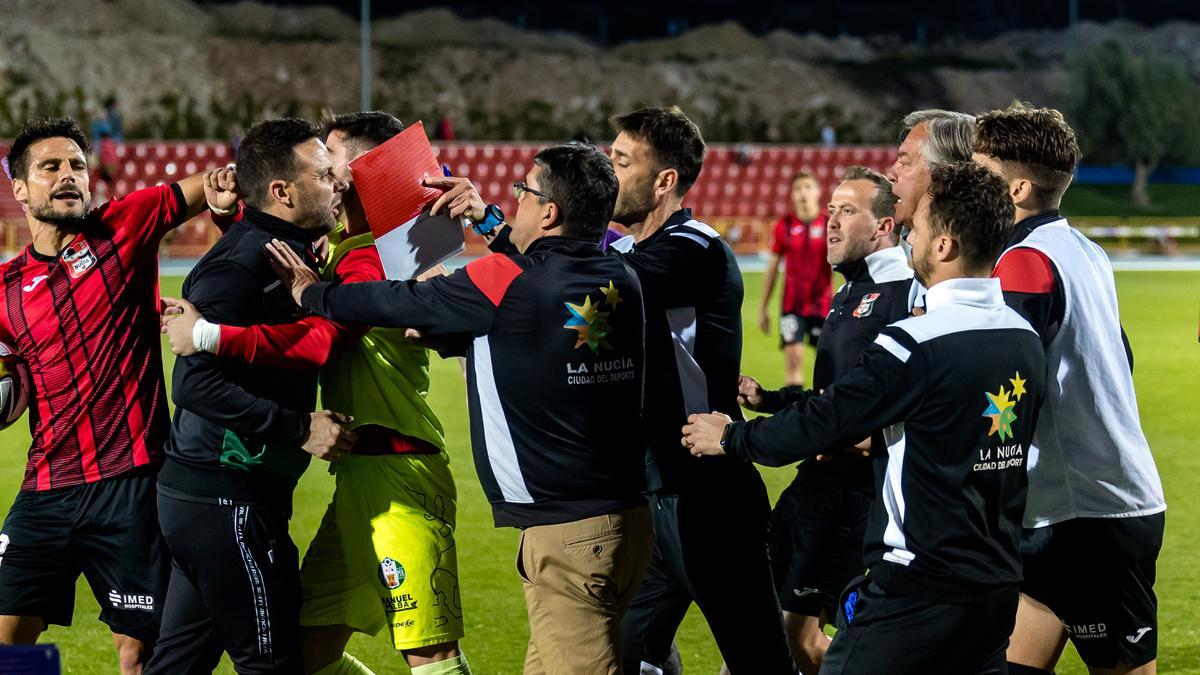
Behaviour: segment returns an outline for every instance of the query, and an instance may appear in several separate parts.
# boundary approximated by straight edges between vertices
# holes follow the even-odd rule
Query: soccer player
[[[772,513],[770,553],[792,654],[801,673],[816,673],[830,642],[822,627],[836,618],[837,598],[849,581],[862,572],[862,549],[867,517],[874,493],[874,480],[869,459],[831,447],[824,453],[828,461],[805,460],[798,465],[796,477],[780,497]],[[822,391],[854,367],[883,327],[908,316],[913,272],[899,243],[899,232],[893,220],[896,198],[886,177],[865,167],[850,166],[831,196],[827,225],[828,261],[847,281],[838,291],[818,342],[812,389]],[[739,397],[744,406],[754,411],[775,413],[808,394],[800,387],[787,387],[779,391],[764,391],[756,380],[742,376]],[[883,449],[882,435],[875,433],[875,446]]]
[[[695,601],[705,615],[723,657],[733,673],[794,673],[767,555],[769,504],[763,481],[754,466],[730,460],[698,462],[678,446],[678,429],[691,413],[717,411],[740,418],[737,391],[742,342],[742,278],[731,248],[711,227],[695,219],[681,202],[701,171],[705,146],[699,130],[677,107],[641,109],[612,119],[617,135],[610,153],[621,188],[613,218],[633,233],[611,246],[639,276],[646,309],[647,483],[655,526],[654,560],[622,627],[625,672],[638,672],[641,660],[659,666],[666,660],[672,639],[689,606]]]
[[[765,270],[763,295],[759,313],[759,326],[764,334],[769,333],[769,305],[774,289],[780,262],[784,261],[784,276],[779,326],[781,346],[785,356],[787,385],[804,386],[803,358],[805,341],[815,348],[826,317],[830,311],[832,275],[826,248],[826,216],[820,209],[821,189],[814,176],[806,172],[801,172],[792,177],[791,193],[795,213],[783,217],[772,226],[770,241],[771,253]]]
[[[313,456],[329,461],[343,457],[354,437],[342,427],[349,419],[327,411],[314,412],[318,369],[295,370],[249,365],[203,353],[177,359],[173,371],[174,421],[158,486],[159,522],[172,556],[171,578],[164,605],[161,638],[145,672],[170,674],[212,671],[224,650],[239,672],[302,673],[298,620],[301,601],[298,553],[287,532],[293,488]],[[334,227],[338,195],[344,190],[314,124],[292,118],[263,121],[249,130],[237,154],[239,189],[245,202],[244,217],[230,228],[187,276],[183,295],[213,321],[237,325],[292,322],[297,314],[287,290],[279,285],[263,246],[273,239],[285,242],[316,267],[315,242]]]
[[[875,460],[877,495],[869,517],[864,555],[868,573],[849,584],[841,598],[837,631],[820,670],[827,674],[1004,673],[1007,638],[1015,619],[1021,570],[1019,544],[1028,477],[1026,465],[1045,382],[1045,359],[1038,336],[1024,319],[1005,305],[998,280],[990,278],[992,263],[1008,236],[1014,211],[1003,180],[972,161],[934,168],[928,194],[914,214],[910,239],[916,276],[927,288],[927,313],[885,326],[854,368],[820,395],[812,393],[775,415],[740,423],[718,413],[691,416],[681,442],[696,455],[719,455],[776,466],[844,446],[884,428],[886,455]]]
[[[71,625],[76,579],[83,573],[101,607],[100,618],[112,631],[122,674],[139,673],[144,655],[157,636],[170,562],[158,528],[155,481],[169,427],[157,326],[158,248],[165,233],[202,211],[207,200],[218,209],[237,202],[232,171],[192,176],[176,183],[139,190],[92,210],[85,135],[73,120],[64,118],[29,120],[11,145],[6,161],[15,198],[24,205],[33,243],[0,268],[0,339],[12,346],[28,364],[34,382],[29,421],[32,441],[22,486],[0,530],[0,644],[33,644],[49,624]]]
[[[562,144],[539,151],[525,180],[516,182],[518,208],[505,232],[518,253],[488,255],[453,273],[421,282],[320,283],[295,255],[283,249],[277,260],[296,300],[315,313],[334,320],[397,328],[408,327],[467,349],[469,407],[475,465],[497,525],[522,528],[516,569],[522,578],[531,629],[524,673],[619,673],[619,622],[650,559],[652,544],[650,515],[641,494],[644,478],[640,438],[644,344],[641,294],[637,279],[618,258],[601,253],[599,245],[617,197],[617,181],[607,157],[593,147]]]
[[[385,626],[415,675],[470,673],[457,641],[464,635],[454,534],[457,498],[440,421],[426,400],[429,387],[428,352],[397,329],[344,326],[314,315],[294,323],[245,327],[208,323],[187,301],[176,301],[184,312],[168,318],[167,331],[175,354],[194,354],[198,345],[220,357],[286,368],[322,367],[321,393],[324,404],[352,416],[358,437],[351,454],[330,467],[337,481],[334,495],[300,569],[304,596],[300,619],[306,670],[321,675],[368,674],[372,672],[344,650],[354,631],[375,635]],[[341,199],[339,220],[346,225],[346,236],[332,251],[323,275],[327,280],[348,283],[386,280],[382,264],[353,185],[348,162],[400,133],[405,128],[398,119],[384,112],[362,112],[335,116],[325,124],[326,143],[338,177],[351,186]],[[438,178],[432,182],[449,189],[435,208],[447,207],[451,217],[466,215],[478,221],[484,218],[484,203],[468,180]]]
[[[1010,673],[1032,674],[1052,672],[1069,637],[1092,673],[1155,673],[1158,629],[1154,585],[1156,561],[1163,539],[1165,501],[1156,465],[1141,427],[1132,375],[1133,359],[1120,320],[1112,266],[1103,250],[1070,226],[1058,209],[1081,155],[1074,133],[1057,110],[1018,105],[979,116],[974,143],[975,159],[1005,177],[1018,219],[1007,247],[994,269],[1009,305],[1033,324],[1046,350],[1049,385],[1036,432],[1024,526],[1024,578],[1017,623],[1009,650]]]

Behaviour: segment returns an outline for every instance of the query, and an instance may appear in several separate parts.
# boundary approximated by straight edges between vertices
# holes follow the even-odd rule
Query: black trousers
[[[649,498],[655,529],[655,547],[651,565],[622,623],[623,671],[637,674],[642,660],[658,665],[666,663],[674,636],[692,602],[696,603],[706,618],[720,652],[733,675],[758,675],[791,674],[796,672],[787,642],[767,552],[769,502],[758,474],[742,488],[731,493],[696,494]]]
[[[164,607],[160,637],[145,675],[212,673],[224,651],[228,653],[239,675],[303,674],[299,637],[299,614],[301,599],[298,551],[288,536],[286,511],[265,506],[196,501],[175,498],[159,493],[158,502],[160,524],[172,556],[172,569]]]
[[[1007,673],[1006,648],[1014,625],[1019,593],[1016,587],[996,591],[982,599],[971,602],[937,602],[887,593],[863,576],[849,584],[842,597],[837,620],[837,632],[823,662],[820,675],[852,675],[952,673],[956,675],[1003,675]]]

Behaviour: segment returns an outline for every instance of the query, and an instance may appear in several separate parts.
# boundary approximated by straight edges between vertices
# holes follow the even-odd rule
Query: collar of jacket
[[[842,275],[849,282],[868,279],[876,283],[885,283],[912,278],[914,273],[908,263],[908,259],[901,246],[895,245],[875,252],[860,260],[835,266],[834,269]]]
[[[320,237],[314,233],[303,229],[292,223],[250,206],[245,206],[243,218],[251,225],[263,230],[282,240],[301,243],[310,244]]]
[[[599,241],[594,241],[558,235],[540,237],[531,243],[524,253],[528,255],[534,252],[543,250],[568,253],[575,252],[593,253],[597,255],[601,254]]]
[[[687,222],[693,218],[690,208],[684,207],[673,213],[656,232],[644,240],[635,244],[636,247],[643,247],[661,237],[669,229]]]
[[[1051,209],[1026,218],[1016,223],[1014,228],[1013,235],[1008,244],[1008,247],[1014,246],[1022,241],[1027,237],[1037,228],[1043,225],[1062,219],[1058,209]]]
[[[929,313],[952,305],[961,305],[992,309],[1003,306],[1004,302],[999,278],[988,278],[961,277],[943,281],[928,289],[925,296],[926,308]]]

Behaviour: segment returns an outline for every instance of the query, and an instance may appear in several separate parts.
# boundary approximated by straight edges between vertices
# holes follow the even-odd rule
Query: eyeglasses
[[[513,189],[514,195],[517,201],[520,201],[524,193],[530,193],[548,200],[550,201],[554,201],[550,195],[531,188],[523,181],[517,181],[513,183]]]

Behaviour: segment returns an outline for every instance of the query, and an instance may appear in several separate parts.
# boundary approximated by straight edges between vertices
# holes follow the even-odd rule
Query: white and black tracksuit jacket
[[[810,395],[773,416],[731,425],[725,440],[726,453],[766,465],[784,465],[834,447],[846,447],[883,427],[888,454],[876,460],[877,498],[869,520],[863,555],[871,578],[887,592],[945,602],[967,601],[1019,583],[1022,563],[1018,548],[1027,487],[1026,463],[1044,387],[1045,359],[1040,339],[1027,322],[1005,305],[998,280],[966,278],[943,281],[927,291],[927,314],[898,321],[884,328],[855,368],[820,395]]]

